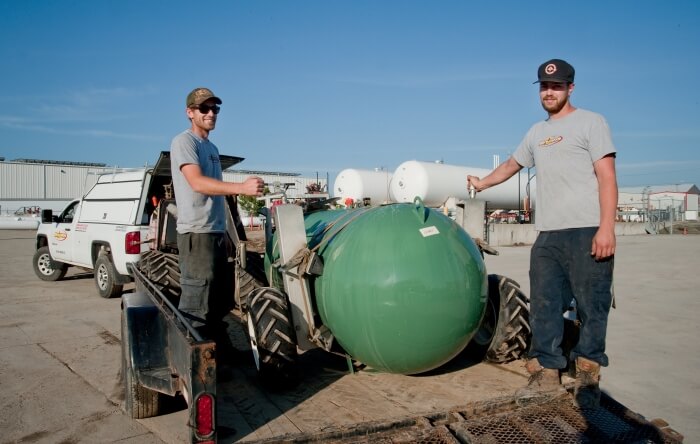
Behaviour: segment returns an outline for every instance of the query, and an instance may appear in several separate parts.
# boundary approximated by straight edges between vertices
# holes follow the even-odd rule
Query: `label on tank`
[[[439,234],[439,230],[434,226],[429,226],[431,227],[426,227],[419,230],[423,237],[426,237],[434,235]]]

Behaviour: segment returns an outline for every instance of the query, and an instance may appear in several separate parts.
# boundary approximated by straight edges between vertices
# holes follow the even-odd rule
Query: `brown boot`
[[[596,409],[600,404],[601,392],[599,388],[600,374],[600,364],[582,357],[576,358],[576,377],[574,391],[574,401],[575,405],[581,408],[587,408]]]
[[[517,390],[515,394],[516,402],[521,405],[529,402],[537,398],[548,397],[559,394],[564,393],[566,389],[560,384],[559,369],[549,369],[542,366],[536,358],[527,361],[526,368],[530,376],[527,386]]]

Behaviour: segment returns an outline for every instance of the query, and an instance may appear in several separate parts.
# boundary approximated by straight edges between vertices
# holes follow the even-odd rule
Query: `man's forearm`
[[[617,211],[618,197],[618,192],[615,169],[614,160],[614,156],[607,156],[595,163],[594,167],[598,182],[600,211],[600,226],[609,229],[614,229],[615,220]]]
[[[520,170],[523,167],[517,163],[511,156],[506,162],[504,162],[488,175],[480,180],[479,185],[477,188],[480,191],[499,184],[507,180]]]
[[[600,218],[600,226],[605,228],[614,229],[617,210],[618,196],[616,181],[613,179],[612,181],[608,180],[601,181],[599,184]]]
[[[190,184],[194,191],[207,195],[234,195],[241,194],[242,189],[242,184],[230,182],[227,182],[205,176],[200,176],[190,182]]]

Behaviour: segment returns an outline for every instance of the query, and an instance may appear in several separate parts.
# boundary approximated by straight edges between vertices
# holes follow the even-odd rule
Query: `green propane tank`
[[[431,370],[449,361],[465,347],[478,328],[484,313],[487,294],[487,279],[484,263],[474,242],[460,226],[440,212],[424,207],[418,199],[414,204],[397,204],[351,210],[316,212],[305,217],[305,224],[309,249],[316,249],[324,264],[323,273],[313,281],[316,306],[322,321],[331,331],[340,345],[353,358],[375,369],[394,373],[415,374]]]

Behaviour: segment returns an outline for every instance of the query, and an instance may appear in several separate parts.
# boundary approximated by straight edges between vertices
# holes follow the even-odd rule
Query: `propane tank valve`
[[[476,189],[474,185],[470,184],[469,185],[469,193],[470,199],[474,199],[476,195]]]

